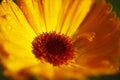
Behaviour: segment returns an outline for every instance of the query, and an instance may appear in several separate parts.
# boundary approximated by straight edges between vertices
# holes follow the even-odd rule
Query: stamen
[[[41,60],[43,60],[52,64],[55,66],[60,66],[58,65],[66,64],[71,60],[74,58],[74,49],[71,41],[69,37],[65,35],[59,33],[53,32],[49,32],[51,33],[45,33],[41,34],[35,38],[33,42],[32,41],[33,48],[33,52],[36,57]]]

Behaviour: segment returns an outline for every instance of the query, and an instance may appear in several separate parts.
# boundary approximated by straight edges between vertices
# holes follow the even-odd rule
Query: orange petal
[[[119,67],[118,63],[119,51],[119,39],[118,28],[120,24],[120,22],[117,18],[115,14],[116,13],[111,12],[112,8],[113,7],[109,4],[107,4],[106,5],[105,0],[100,0],[98,3],[94,4],[93,8],[92,9],[85,19],[76,32],[73,37],[73,41],[75,38],[78,44],[77,45],[77,46],[75,45],[77,49],[77,56],[78,54],[77,60],[76,60],[79,65],[89,68],[92,70],[95,70],[95,73],[104,74],[113,73],[118,71],[118,67]],[[86,33],[92,33],[90,32],[95,33],[94,39],[91,41],[87,43],[86,42],[85,40],[77,40],[77,37]],[[86,43],[86,44],[81,46],[81,43]],[[75,41],[74,45],[76,43]]]

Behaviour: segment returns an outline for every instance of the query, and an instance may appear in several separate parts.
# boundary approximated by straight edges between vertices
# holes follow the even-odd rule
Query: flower
[[[3,0],[0,5],[0,53],[1,62],[4,68],[4,74],[18,80],[19,79],[27,79],[28,76],[33,76],[46,78],[50,79],[69,78],[81,78],[83,80],[84,76],[96,75],[117,73],[119,70],[119,63],[118,59],[120,54],[119,49],[119,31],[120,21],[116,16],[115,12],[112,12],[112,8],[111,4],[107,4],[104,0],[100,0],[99,2],[95,2],[95,0],[17,0],[17,5],[11,0]]]

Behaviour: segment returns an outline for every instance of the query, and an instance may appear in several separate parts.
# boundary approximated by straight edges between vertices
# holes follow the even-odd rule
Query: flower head
[[[120,21],[116,16],[115,12],[112,12],[112,8],[111,4],[107,4],[104,0],[99,0],[99,2],[95,2],[95,0],[17,0],[17,5],[11,0],[3,0],[0,5],[0,54],[1,62],[4,68],[5,75],[9,76],[16,79],[25,79],[29,76],[33,76],[40,77],[55,79],[67,77],[65,78],[81,78],[83,80],[84,76],[93,75],[107,74],[111,74],[115,73],[119,71],[119,63],[118,59],[120,54],[119,47],[119,37],[120,39],[119,31]]]

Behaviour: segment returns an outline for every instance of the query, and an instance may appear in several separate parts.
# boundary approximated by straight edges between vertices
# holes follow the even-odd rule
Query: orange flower
[[[111,4],[106,4],[105,0],[100,0],[99,2],[95,2],[95,0],[17,0],[17,5],[11,0],[3,0],[0,5],[0,54],[1,62],[4,68],[4,74],[15,79],[22,79],[22,80],[26,79],[30,76],[41,77],[49,79],[73,78],[81,79],[83,80],[88,76],[92,75],[111,74],[119,72],[119,63],[118,59],[120,54],[119,47],[119,36],[120,38],[119,31],[120,21],[116,16],[115,12],[112,12],[112,8]]]

